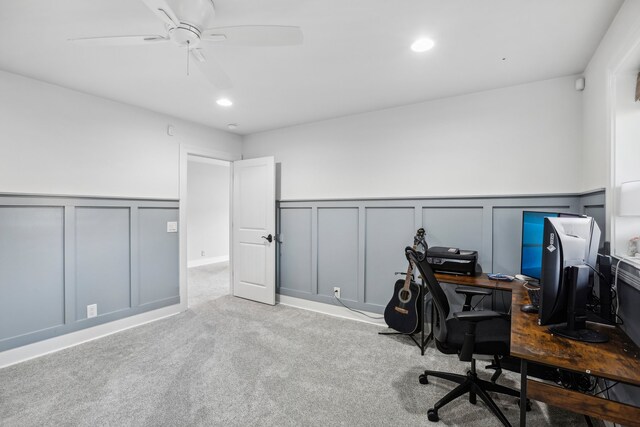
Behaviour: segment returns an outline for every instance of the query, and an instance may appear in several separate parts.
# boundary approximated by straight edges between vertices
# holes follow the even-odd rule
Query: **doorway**
[[[276,243],[273,237],[275,233],[275,157],[267,157],[242,160],[239,154],[226,153],[193,146],[180,145],[180,157],[179,244],[179,261],[180,269],[179,286],[181,311],[185,311],[189,308],[188,263],[188,238],[187,216],[189,211],[188,180],[189,161],[197,157],[223,161],[229,165],[229,230],[228,294],[247,299],[272,305],[275,305],[275,253]],[[206,258],[207,253],[205,249],[205,255],[199,257]]]
[[[229,161],[215,159],[188,154],[187,163],[187,192],[188,208],[186,220],[187,230],[187,304],[190,309],[211,301],[230,293],[230,273],[229,269],[230,249],[230,197],[231,169]]]

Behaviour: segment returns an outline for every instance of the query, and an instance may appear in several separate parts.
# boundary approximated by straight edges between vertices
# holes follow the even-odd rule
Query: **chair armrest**
[[[465,301],[463,307],[463,311],[471,311],[471,306],[472,298],[475,296],[486,296],[492,294],[492,290],[474,288],[458,287],[455,290],[456,293],[465,295]]]
[[[494,311],[486,310],[481,311],[466,311],[453,313],[453,317],[461,321],[466,321],[475,323],[486,320],[503,317],[503,314]]]
[[[463,344],[458,356],[461,361],[471,361],[473,356],[475,344],[475,334],[477,323],[487,320],[503,317],[502,314],[494,311],[485,310],[481,311],[466,311],[453,313],[453,316],[456,320],[468,322],[468,330],[464,336]]]

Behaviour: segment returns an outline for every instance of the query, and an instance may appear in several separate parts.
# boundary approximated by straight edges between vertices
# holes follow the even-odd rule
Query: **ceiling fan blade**
[[[164,22],[171,28],[177,27],[181,22],[165,0],[142,0],[145,5],[156,14],[156,16]]]
[[[236,26],[213,28],[208,29],[202,32],[202,40],[214,42],[227,46],[288,46],[301,44],[303,40],[303,34],[299,27],[291,26],[250,25],[244,26]]]
[[[82,38],[68,39],[72,42],[85,45],[100,46],[138,45],[162,42],[170,40],[166,37],[157,35],[129,35],[127,36],[117,36],[95,37]]]
[[[195,61],[196,65],[208,81],[214,85],[217,89],[222,90],[230,89],[232,86],[231,80],[221,67],[214,61],[210,58],[207,60],[200,49],[192,49],[190,52]]]

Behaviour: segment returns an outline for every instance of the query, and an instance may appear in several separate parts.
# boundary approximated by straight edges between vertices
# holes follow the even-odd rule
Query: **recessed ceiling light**
[[[436,43],[432,40],[427,38],[420,38],[422,39],[417,39],[411,46],[411,50],[415,52],[419,52],[419,53],[427,51],[433,48],[435,44]]]
[[[231,123],[227,125],[228,129],[233,130],[237,128],[238,126],[239,125],[235,123]]]
[[[233,103],[233,102],[227,98],[220,98],[215,102],[219,105],[224,107],[228,107],[234,104]]]

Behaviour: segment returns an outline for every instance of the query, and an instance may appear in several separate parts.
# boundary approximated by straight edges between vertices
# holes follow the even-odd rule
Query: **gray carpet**
[[[229,272],[229,262],[223,262],[221,263],[212,264],[196,267],[188,268],[188,306],[193,307],[200,304],[220,297],[230,293]]]
[[[406,338],[378,336],[379,328],[372,325],[340,319],[280,305],[273,307],[228,296],[224,296],[196,306],[185,313],[0,370],[0,419],[2,426],[178,426],[183,425],[340,426],[433,425],[426,420],[427,409],[453,386],[447,381],[434,379],[429,385],[420,385],[416,379],[424,368],[463,372],[466,367],[453,356],[443,356],[430,347],[424,357]],[[500,425],[481,402],[474,406],[466,400],[459,399],[440,411],[441,425],[495,426]],[[562,426],[583,424],[578,416],[536,403],[529,417],[530,426],[550,425]],[[517,423],[518,411],[513,398],[504,397],[497,401],[513,424]],[[511,375],[504,383],[512,383],[517,376]]]

